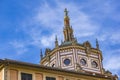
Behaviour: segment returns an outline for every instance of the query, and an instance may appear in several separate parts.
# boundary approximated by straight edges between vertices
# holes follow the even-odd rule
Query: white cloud
[[[26,52],[27,50],[26,44],[18,41],[11,41],[13,42],[9,42],[9,43],[13,48],[16,52],[17,55],[20,55]]]
[[[120,73],[120,55],[118,56],[112,56],[108,58],[106,58],[108,59],[104,61],[105,63],[104,62],[104,67],[105,69],[110,71],[114,74],[118,74],[116,75],[120,76],[119,71]]]
[[[118,74],[120,71],[120,61],[119,63],[120,59],[120,55],[119,52],[120,54],[120,49],[107,50],[106,48],[105,54],[106,53],[104,57],[104,61],[103,59],[104,63],[103,61],[104,65],[104,67],[107,71],[108,70],[112,71],[113,74]]]
[[[70,20],[72,27],[73,25],[74,32],[76,37],[85,37],[94,35],[99,29],[100,26],[92,21],[91,16],[86,14],[87,13],[84,13],[81,9],[83,6],[78,7],[78,6],[73,3],[66,4],[62,2],[58,1],[56,1],[57,6],[53,8],[54,7],[50,6],[48,2],[44,2],[38,9],[38,11],[32,19],[32,21],[28,21],[28,23],[26,24],[31,23],[28,25],[24,25],[27,26],[26,28],[25,28],[29,35],[31,36],[33,45],[35,45],[41,47],[37,44],[42,44],[44,46],[50,47],[51,43],[55,42],[54,41],[53,36],[54,35],[52,34],[57,35],[60,40],[63,40],[63,30],[62,32],[64,24],[63,22],[64,22],[63,18],[64,20],[64,8],[68,8],[69,12]],[[46,34],[48,35],[45,35],[50,37],[50,42],[49,44],[49,39],[46,37],[44,37],[43,33],[46,33]],[[42,30],[47,30],[52,31],[50,32],[52,33],[48,34],[47,33],[49,32],[47,32]],[[35,27],[30,28],[32,27],[29,28],[29,32],[27,27],[31,25]],[[37,29],[36,26],[33,25],[37,24]],[[32,29],[35,28],[34,30]]]
[[[42,24],[44,28],[55,28],[55,30],[58,26],[58,24],[60,28],[61,24],[62,23],[58,23],[61,22],[61,18],[60,20],[61,14],[55,9],[54,9],[51,7],[46,3],[44,4],[40,7],[39,11],[35,17],[35,20]]]
[[[114,32],[113,35],[112,33],[110,38],[112,42],[113,43],[118,43],[116,44],[120,43],[120,32]]]
[[[108,29],[109,30],[107,30],[99,35],[98,38],[98,40],[106,43],[109,42],[113,44],[120,44],[120,33],[119,35],[120,31],[119,30],[113,31],[112,31]]]
[[[107,33],[104,33],[100,34],[100,36],[98,36],[99,41],[104,41],[104,42],[109,38],[109,34]]]
[[[53,35],[46,37],[45,36],[40,39],[42,40],[40,40],[43,47],[53,47],[54,45],[53,41],[55,41],[55,35],[53,33]]]
[[[49,2],[45,1],[41,4],[39,8],[36,8],[37,12],[38,13],[34,13],[34,17],[30,18],[32,19],[27,19],[27,21],[25,21],[24,26],[25,32],[29,35],[31,39],[30,44],[39,47],[53,47],[54,40],[55,35],[59,36],[58,37],[58,40],[63,40],[63,32],[62,32],[64,24],[63,25],[64,12],[64,8],[68,8],[69,12],[70,20],[72,26],[73,26],[75,37],[80,38],[82,38],[92,36],[97,37],[99,41],[106,42],[109,40],[109,41],[114,43],[119,42],[119,32],[117,33],[111,32],[107,32],[108,30],[106,32],[102,32],[101,29],[102,28],[96,21],[92,20],[94,18],[92,17],[96,17],[96,16],[92,16],[97,13],[100,18],[103,16],[105,17],[107,16],[108,18],[108,14],[110,14],[114,11],[114,7],[109,5],[112,3],[110,2],[105,2],[105,4],[103,0],[103,2],[95,1],[95,2],[93,1],[95,5],[97,5],[98,6],[94,8],[96,9],[94,10],[99,10],[94,12],[95,13],[92,15],[86,12],[82,9],[88,5],[79,5],[79,6],[74,3],[65,4],[64,2],[58,1],[56,0],[55,2],[56,6],[54,7],[49,4]],[[106,15],[103,15],[99,14],[99,12],[100,11]],[[49,35],[47,31],[45,31],[43,30],[47,30],[51,32]],[[96,34],[99,33],[100,33],[100,35]],[[101,3],[101,4],[98,3],[102,2]]]
[[[120,56],[116,57],[112,56],[114,57],[112,57],[107,60],[109,62],[106,62],[105,67],[110,70],[119,70],[120,68],[120,61],[119,63],[120,59]]]
[[[114,2],[116,1],[112,0],[96,0],[92,1],[88,1],[86,5],[87,6],[83,6],[89,8],[87,9],[91,8],[90,12],[91,10],[93,14],[91,15],[94,16],[95,18],[99,18],[98,17],[102,19],[105,19],[107,17],[111,18],[111,19],[117,15],[114,14],[117,14],[116,9],[117,6]]]

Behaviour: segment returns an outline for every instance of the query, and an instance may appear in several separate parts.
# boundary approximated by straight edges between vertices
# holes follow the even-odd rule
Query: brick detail
[[[10,80],[18,80],[18,71],[16,70],[10,70]]]
[[[0,80],[2,80],[2,71],[0,71]]]
[[[43,80],[43,74],[39,73],[36,73],[35,76],[35,80]]]
[[[64,77],[60,76],[58,76],[58,80],[64,80]]]

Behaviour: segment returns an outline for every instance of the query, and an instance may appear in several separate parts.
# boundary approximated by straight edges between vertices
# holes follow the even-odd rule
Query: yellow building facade
[[[86,41],[82,44],[78,43],[76,38],[74,36],[73,30],[71,25],[70,24],[70,20],[69,18],[67,9],[65,9],[64,14],[65,12],[64,21],[64,27],[63,31],[64,37],[64,41],[62,41],[60,45],[58,42],[57,37],[56,35],[55,44],[55,48],[51,50],[52,49],[47,48],[45,52],[45,56],[42,55],[42,51],[41,54],[41,59],[40,64],[35,64],[18,61],[6,59],[2,60],[1,58],[0,63],[0,80],[118,80],[118,79],[117,75],[111,75],[113,74],[109,71],[106,71],[103,67],[102,62],[103,58],[101,50],[99,49],[99,45],[97,39],[96,42],[96,48],[93,48],[90,43],[89,41]]]
[[[57,68],[48,67],[37,64],[26,63],[24,62],[17,61],[5,59],[6,60],[0,60],[0,65],[1,63],[0,70],[0,80],[117,80],[117,76],[113,76],[108,74],[104,75],[106,74],[100,74],[90,73],[89,71],[89,73],[77,71],[68,70]],[[27,76],[23,77],[22,75],[24,74],[29,76]]]

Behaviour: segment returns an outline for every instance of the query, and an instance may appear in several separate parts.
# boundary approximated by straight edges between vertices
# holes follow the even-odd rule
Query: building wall
[[[78,47],[65,47],[67,48],[59,49],[57,51],[49,53],[50,55],[50,61],[45,60],[43,64],[42,62],[42,65],[49,66],[51,66],[51,68],[54,63],[55,66],[54,67],[63,68],[63,69],[72,70],[77,70],[77,64],[82,67],[82,70],[89,71],[89,72],[102,73],[102,61],[99,53],[96,53],[91,51],[90,53],[86,53],[85,49],[82,49]],[[81,66],[80,59],[82,59],[82,58],[86,60],[87,64],[88,65],[83,66],[82,64]],[[91,62],[93,61],[97,62],[98,66],[99,67],[94,68],[91,66]],[[68,60],[69,58],[71,62],[69,66],[68,64],[67,67],[64,63],[64,60],[68,58]]]
[[[9,79],[12,80],[18,80],[18,70],[12,69],[9,70],[10,73],[9,76],[10,74]]]
[[[9,68],[7,72],[8,72],[7,80],[21,80],[21,73],[32,74],[32,80],[43,80],[43,73],[37,71],[33,71],[31,68],[31,70],[27,69],[13,68]]]
[[[2,80],[2,75],[3,77],[2,73],[2,70],[0,70],[0,80]]]
[[[39,69],[38,70],[33,68],[29,68],[23,67],[19,68],[21,67],[17,68],[18,67],[14,68],[16,67],[12,68],[13,67],[9,68],[7,72],[8,72],[7,80],[21,80],[21,73],[25,73],[32,74],[32,80],[46,80],[46,76],[51,77],[57,78],[55,79],[58,80],[106,80],[108,79],[97,78],[89,76],[85,77],[87,76],[81,75],[72,74],[70,73],[71,74],[68,73],[56,71],[54,71],[50,70],[52,71]]]
[[[62,76],[58,76],[58,80],[64,80],[64,77]]]
[[[81,64],[81,66],[84,70],[97,73],[101,73],[101,70],[100,72],[101,68],[101,65],[99,59],[99,55],[95,53],[88,54],[90,55],[88,56],[89,55],[84,52],[77,50],[77,56],[78,62],[80,65],[80,59],[85,59],[87,61],[87,65],[83,66]],[[97,68],[93,68],[91,64],[92,61],[96,61],[98,65],[98,67]]]
[[[5,68],[2,68],[0,71],[0,80],[5,80],[5,74],[4,71],[5,73]]]
[[[35,80],[43,80],[43,74],[41,73],[35,73]]]

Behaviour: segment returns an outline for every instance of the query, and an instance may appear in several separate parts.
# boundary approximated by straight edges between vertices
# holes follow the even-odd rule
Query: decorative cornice
[[[49,54],[50,57],[52,55],[55,54],[55,52],[68,49],[76,49],[85,50],[87,49],[83,46],[79,45],[72,45],[70,46],[64,46],[56,48],[55,47],[52,51],[51,49],[48,54]],[[92,53],[100,54],[102,60],[102,54],[100,50],[93,48],[89,49],[91,50],[91,54]],[[41,63],[42,63],[46,60],[47,56],[47,54],[42,58]],[[87,53],[86,52],[86,54],[87,54]]]
[[[17,68],[18,65],[20,68],[26,67],[31,67],[34,71],[34,69],[45,70],[50,71],[54,72],[52,71],[59,72],[63,72],[69,74],[73,74],[87,76],[99,78],[110,79],[111,80],[111,78],[116,78],[116,77],[112,75],[110,76],[105,77],[107,76],[102,74],[97,74],[89,72],[84,71],[86,72],[79,72],[71,70],[67,70],[59,68],[53,67],[49,67],[37,64],[30,63],[18,61],[14,60],[7,59],[3,60],[0,60],[1,65],[0,66],[6,64],[6,63],[10,65],[7,67],[12,66]],[[30,68],[26,68],[28,69]],[[15,65],[16,65],[16,66],[15,67]],[[20,67],[20,66],[21,66],[22,67]],[[93,76],[93,74],[94,74],[94,75]]]

